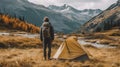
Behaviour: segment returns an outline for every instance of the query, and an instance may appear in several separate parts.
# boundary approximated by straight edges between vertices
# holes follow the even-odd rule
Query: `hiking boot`
[[[48,58],[48,60],[53,60],[50,58]]]
[[[43,59],[46,60],[46,58]]]
[[[46,57],[44,57],[43,60],[46,60]]]

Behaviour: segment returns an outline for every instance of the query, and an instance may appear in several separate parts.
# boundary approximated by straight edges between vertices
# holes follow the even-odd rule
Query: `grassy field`
[[[77,61],[61,60],[46,60],[48,61],[43,60],[42,51],[43,50],[38,48],[20,49],[13,48],[7,49],[0,49],[0,61],[1,59],[0,63],[0,67],[119,67],[120,65],[120,58],[119,60],[120,55],[120,51],[117,50],[119,49],[99,49],[99,50],[94,48],[88,47],[87,48],[92,55],[93,53],[94,59],[83,61]],[[52,51],[52,56],[55,53],[56,49],[53,48]]]
[[[90,54],[94,57],[90,58],[90,60],[83,61],[71,60],[73,61],[69,60],[54,60],[56,59],[48,60],[43,60],[43,55],[42,44],[40,40],[38,39],[40,38],[28,38],[19,36],[15,36],[7,35],[9,36],[2,35],[3,36],[0,36],[1,40],[0,38],[0,67],[120,67],[120,47],[117,46],[116,48],[97,48],[90,46],[85,46],[86,50],[88,50]],[[63,41],[61,41],[57,38],[55,38],[54,42],[52,44],[52,56],[53,56],[58,48],[62,42]]]

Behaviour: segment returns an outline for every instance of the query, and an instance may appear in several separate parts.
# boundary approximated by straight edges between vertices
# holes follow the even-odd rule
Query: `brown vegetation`
[[[7,15],[4,15],[0,14],[0,26],[8,29],[12,29],[17,30],[24,31],[32,33],[39,33],[40,29],[40,28],[32,24],[28,23],[24,21],[22,21],[16,18],[13,18]]]
[[[39,38],[39,36],[34,38],[29,38],[21,36],[14,36],[14,34],[9,34],[11,35],[4,35],[0,36],[1,40],[0,38],[0,48],[23,48],[21,49],[28,48],[41,48],[42,47],[42,43]],[[54,42],[53,40],[52,45],[54,48],[58,48],[63,41],[62,41],[55,37]],[[24,34],[23,33],[23,35],[24,35]]]
[[[114,29],[110,30],[107,30],[109,31],[95,33],[87,35],[85,35],[85,39],[88,39],[86,41],[90,42],[94,42],[95,44],[95,42],[100,44],[104,44],[114,46],[120,46],[120,36],[119,36],[120,34],[120,30],[118,29]]]
[[[9,35],[7,36],[3,35],[5,36],[0,36],[1,40],[0,38],[0,46],[1,44],[0,53],[0,67],[119,67],[120,65],[120,58],[119,60],[120,53],[119,48],[103,49],[104,48],[99,49],[94,47],[89,46],[85,46],[85,49],[89,51],[93,56],[93,58],[89,60],[84,61],[80,61],[72,60],[73,61],[65,60],[53,60],[55,59],[49,60],[43,60],[43,52],[42,45],[41,41],[37,38],[29,38],[18,36],[9,36]],[[59,38],[55,38],[55,39],[52,44],[52,56],[53,56],[62,42],[62,41],[59,40]],[[7,48],[5,48],[1,45],[3,45]]]
[[[54,60],[56,59],[48,60],[43,60],[43,53],[42,44],[38,37],[36,38],[27,38],[22,36],[6,35],[8,36],[5,35],[1,36],[0,35],[1,40],[0,38],[0,67],[119,67],[120,65],[120,51],[119,47],[115,48],[97,48],[90,45],[84,46],[87,51],[93,56],[92,59],[84,61],[70,60]],[[113,31],[101,32],[103,33],[97,33],[93,34],[94,35],[93,37],[95,38],[90,39],[91,40],[98,41],[103,39],[104,40],[111,40],[111,41],[115,39],[116,37],[116,36],[109,35],[115,33],[115,30],[111,30]],[[63,41],[60,40],[60,39],[62,36],[57,35],[55,38],[55,39],[52,44],[52,56],[54,55],[60,45]],[[101,35],[99,40],[99,36],[97,35]],[[119,36],[117,36],[118,40],[119,38]],[[119,40],[115,41],[116,42]],[[89,41],[89,37],[88,39]],[[113,41],[112,43],[114,43]],[[91,35],[92,36],[92,34]]]
[[[43,47],[40,45],[42,45],[41,41],[39,39],[35,38],[27,38],[19,36],[0,36],[1,40],[0,38],[0,48],[38,48]]]
[[[49,60],[43,60],[43,50],[40,48],[36,48],[20,49],[13,48],[5,49],[0,49],[0,61],[1,59],[0,63],[0,67],[119,67],[120,65],[120,61],[119,57],[120,55],[119,51],[120,53],[119,49],[98,49],[90,47],[86,47],[87,50],[92,54],[94,58],[90,60],[83,61],[79,61],[73,60],[74,61],[64,60],[53,60],[55,59]],[[52,56],[53,56],[57,49],[58,48],[54,48],[53,46],[52,51]]]

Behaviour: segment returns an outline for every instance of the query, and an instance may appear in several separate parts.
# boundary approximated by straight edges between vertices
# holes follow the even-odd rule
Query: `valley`
[[[113,4],[105,10],[97,9],[89,9],[79,10],[67,4],[64,4],[60,6],[54,5],[50,5],[47,7],[42,5],[38,5],[30,2],[27,0],[1,0],[0,5],[0,67],[120,67],[120,0]],[[73,60],[59,59],[54,59],[53,56],[65,40],[72,36],[76,36],[75,41],[77,40],[78,44],[77,46],[80,45],[84,52],[88,55],[89,59],[83,61],[72,59]],[[44,60],[43,57],[43,45],[41,40],[40,39],[40,27],[43,22],[43,17],[48,16],[50,20],[50,22],[53,26],[55,31],[54,37],[55,36],[54,40],[52,43],[52,53],[51,60]],[[73,52],[76,49],[73,47],[71,48],[74,48]],[[63,53],[66,54],[68,53]]]

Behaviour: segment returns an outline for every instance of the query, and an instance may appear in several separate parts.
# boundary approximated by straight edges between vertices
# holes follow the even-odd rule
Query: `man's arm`
[[[40,30],[40,40],[43,41],[42,34],[42,27]]]
[[[51,25],[51,39],[54,40],[54,29]]]

